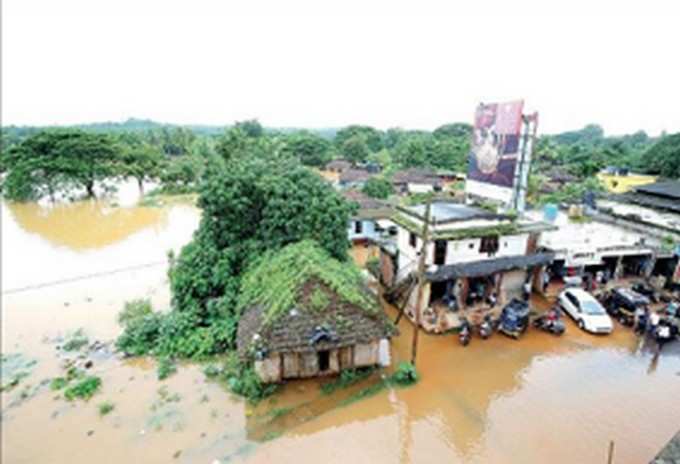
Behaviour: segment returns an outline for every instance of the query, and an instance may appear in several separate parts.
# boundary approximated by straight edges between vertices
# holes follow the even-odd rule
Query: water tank
[[[546,204],[544,207],[544,218],[546,221],[553,222],[557,219],[558,215],[558,206],[554,204]]]

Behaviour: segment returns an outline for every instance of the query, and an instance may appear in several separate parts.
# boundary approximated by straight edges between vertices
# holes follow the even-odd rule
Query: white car
[[[570,288],[560,293],[558,301],[563,310],[573,318],[581,329],[592,333],[603,334],[608,334],[612,332],[613,328],[612,320],[600,303],[590,294],[579,288]]]

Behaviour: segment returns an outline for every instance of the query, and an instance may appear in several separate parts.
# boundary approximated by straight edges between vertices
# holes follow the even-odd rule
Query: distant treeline
[[[384,131],[363,125],[318,130],[265,128],[256,120],[238,122],[228,127],[210,126],[182,126],[131,118],[123,123],[98,123],[68,127],[2,127],[2,195],[15,200],[29,200],[75,190],[94,195],[94,185],[118,178],[132,177],[137,179],[141,188],[145,180],[158,180],[166,192],[194,191],[211,159],[228,160],[233,157],[256,157],[264,154],[288,160],[293,159],[306,166],[321,167],[334,158],[344,158],[358,164],[369,162],[382,165],[384,178],[400,168],[423,167],[439,170],[466,172],[472,127],[465,123],[445,124],[432,131],[393,128]],[[680,133],[653,138],[641,131],[628,135],[607,137],[600,126],[589,125],[580,130],[541,136],[536,143],[532,173],[534,190],[540,190],[540,184],[555,175],[567,174],[584,181],[606,166],[615,166],[672,178],[680,177]]]

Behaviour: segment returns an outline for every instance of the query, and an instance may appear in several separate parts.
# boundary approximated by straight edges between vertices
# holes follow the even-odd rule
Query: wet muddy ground
[[[134,189],[123,190],[119,207],[100,201],[54,206],[2,204],[2,351],[29,373],[13,389],[2,393],[2,463],[60,462],[79,463],[138,462],[298,462],[605,463],[609,440],[615,441],[615,463],[648,462],[680,427],[680,347],[676,341],[657,358],[625,328],[617,325],[612,336],[598,337],[582,333],[568,320],[566,333],[561,339],[531,329],[519,342],[497,335],[486,341],[476,338],[464,349],[450,336],[420,336],[418,367],[422,379],[414,388],[382,390],[373,396],[354,402],[346,401],[366,387],[381,381],[379,373],[349,388],[324,396],[317,381],[291,382],[280,393],[254,407],[229,394],[222,386],[205,378],[200,365],[185,365],[165,381],[158,381],[153,360],[122,360],[115,356],[98,357],[90,370],[102,378],[102,389],[89,401],[66,402],[45,382],[61,373],[60,339],[81,327],[91,340],[111,340],[120,332],[115,319],[125,301],[149,296],[157,309],[169,304],[166,253],[189,241],[200,214],[191,204],[173,204],[158,208],[134,207]],[[403,319],[400,337],[393,342],[395,362],[410,358],[411,326]],[[104,417],[99,414],[98,405],[108,400],[116,407]],[[360,247],[353,252],[360,263],[371,251]],[[4,382],[10,362],[3,363]]]

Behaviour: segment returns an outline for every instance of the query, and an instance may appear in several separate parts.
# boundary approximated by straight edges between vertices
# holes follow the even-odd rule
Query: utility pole
[[[423,228],[422,231],[423,241],[420,253],[417,275],[417,297],[415,309],[415,325],[412,346],[412,355],[411,362],[415,367],[417,353],[418,335],[420,331],[420,326],[425,268],[426,264],[427,248],[430,240],[429,235],[429,227],[431,212],[432,197],[430,196],[427,201]]]

